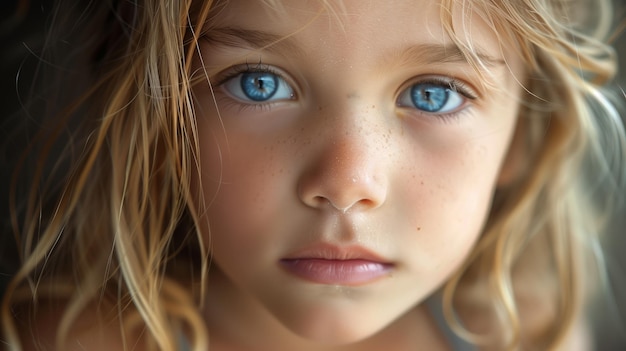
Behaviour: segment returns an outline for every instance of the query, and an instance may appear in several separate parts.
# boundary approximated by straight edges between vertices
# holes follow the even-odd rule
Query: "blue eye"
[[[398,105],[404,107],[412,107],[424,112],[436,114],[441,114],[453,111],[460,107],[464,102],[464,98],[461,93],[457,92],[456,89],[452,88],[450,83],[441,82],[443,83],[418,83],[413,85],[402,93],[398,100]]]
[[[264,102],[279,100],[285,100],[292,99],[294,95],[292,88],[279,75],[269,72],[243,72],[225,82],[224,87],[231,95],[243,101]]]

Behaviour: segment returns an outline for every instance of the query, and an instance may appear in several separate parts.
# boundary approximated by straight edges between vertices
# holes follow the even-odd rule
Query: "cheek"
[[[391,223],[401,223],[403,218],[411,218],[410,231],[396,231],[400,233],[404,233],[404,237],[397,238],[405,243],[403,256],[410,257],[411,264],[419,275],[432,275],[433,279],[441,280],[455,270],[463,261],[480,235],[490,209],[495,184],[507,144],[508,139],[506,133],[502,136],[476,139],[445,151],[425,155],[416,155],[414,164],[402,179],[397,181],[405,184],[396,193],[405,207],[394,208],[396,220]]]
[[[265,188],[258,185],[267,184],[268,168],[273,158],[271,154],[257,155],[250,152],[246,153],[241,151],[241,139],[230,137],[222,137],[207,138],[200,142],[200,161],[201,165],[200,174],[202,187],[201,191],[204,197],[206,212],[212,220],[216,217],[226,219],[239,216],[242,212],[260,208],[257,203],[268,200],[263,192]]]
[[[280,225],[286,222],[276,221],[278,210],[284,207],[292,176],[286,162],[282,161],[280,152],[271,145],[229,132],[228,138],[224,137],[206,138],[200,142],[201,181],[204,200],[203,222],[207,225],[202,229],[206,240],[210,241],[214,256],[218,264],[222,257],[228,260],[242,256],[253,257],[273,253],[257,249],[272,239],[272,235],[280,232]],[[212,126],[203,126],[205,131],[216,131]],[[244,260],[234,259],[235,264]],[[279,248],[280,243],[272,247]]]

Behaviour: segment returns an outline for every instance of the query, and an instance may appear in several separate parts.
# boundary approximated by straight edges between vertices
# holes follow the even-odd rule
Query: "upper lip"
[[[340,246],[327,243],[320,243],[314,245],[308,246],[302,249],[297,250],[283,259],[284,260],[320,259],[329,260],[360,260],[384,263],[390,263],[390,261],[377,254],[371,250],[359,245]]]

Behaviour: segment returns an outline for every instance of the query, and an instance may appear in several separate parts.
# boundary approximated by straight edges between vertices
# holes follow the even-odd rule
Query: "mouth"
[[[301,250],[280,260],[280,265],[284,270],[298,278],[314,283],[328,285],[358,286],[372,283],[390,275],[394,268],[394,264],[370,251],[360,246],[341,247],[330,245],[318,245]]]

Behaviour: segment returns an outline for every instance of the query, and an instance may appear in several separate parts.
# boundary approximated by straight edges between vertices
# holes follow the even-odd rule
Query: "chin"
[[[371,337],[377,333],[380,329],[378,328],[369,328],[350,325],[341,325],[336,322],[332,323],[318,323],[313,325],[309,325],[302,328],[291,329],[292,332],[305,339],[313,343],[328,346],[338,346],[358,343]]]
[[[329,346],[333,345],[337,346],[357,343],[367,339],[377,334],[392,322],[388,316],[381,316],[356,306],[348,308],[331,305],[301,309],[294,309],[276,316],[281,324],[294,334],[313,343]]]

